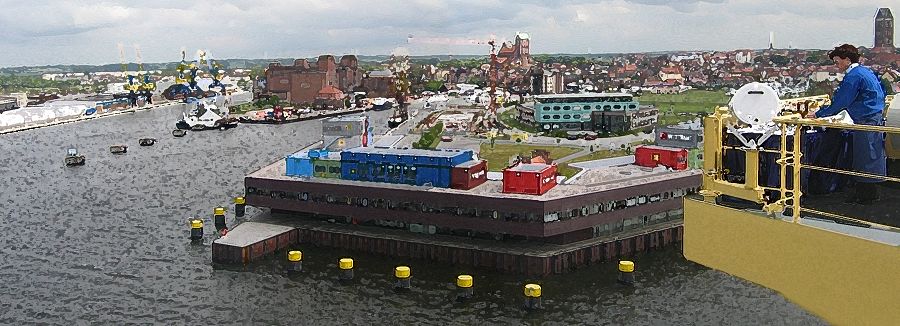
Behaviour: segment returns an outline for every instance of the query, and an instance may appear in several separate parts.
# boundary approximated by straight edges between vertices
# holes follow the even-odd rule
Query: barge
[[[630,165],[585,170],[578,177],[533,191],[520,178],[516,179],[523,191],[513,190],[498,180],[486,180],[483,161],[470,159],[466,153],[461,163],[446,167],[448,180],[453,174],[456,181],[420,183],[401,172],[395,179],[368,177],[371,181],[347,180],[336,177],[286,176],[288,160],[280,160],[245,176],[245,198],[248,205],[267,209],[272,213],[260,223],[285,226],[281,234],[256,237],[258,241],[247,241],[256,227],[239,225],[213,244],[213,261],[219,263],[249,263],[261,256],[291,246],[306,244],[352,249],[393,256],[424,259],[490,268],[529,275],[543,275],[568,271],[578,266],[607,260],[666,245],[680,243],[682,231],[682,197],[694,193],[700,185],[701,176],[698,170],[674,170],[664,167],[649,168]],[[541,177],[538,183],[544,183],[546,169],[510,168],[511,175],[533,173]],[[379,149],[364,148],[342,152],[342,157],[355,157],[360,154],[379,155]],[[391,164],[390,156],[398,156],[396,162],[403,162],[401,150],[391,149],[384,153],[385,160],[379,164]],[[343,174],[359,175],[360,171],[349,171],[342,165]],[[369,166],[370,171],[388,171],[392,169]],[[398,169],[394,171],[419,171],[410,167]],[[242,239],[238,244],[229,241],[232,236]],[[437,154],[451,159],[459,154]],[[461,179],[481,179],[477,182],[465,182]],[[363,165],[343,164],[347,167]]]

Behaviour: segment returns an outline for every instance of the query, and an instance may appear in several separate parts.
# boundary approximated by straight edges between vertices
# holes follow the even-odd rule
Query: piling
[[[406,291],[410,290],[411,286],[410,280],[411,276],[411,269],[407,266],[397,266],[394,273],[397,280],[394,287],[395,291]]]
[[[243,196],[239,196],[234,199],[235,215],[237,217],[243,217],[245,214],[245,210],[246,202],[244,197]]]
[[[457,292],[457,301],[463,301],[471,298],[474,296],[473,279],[472,275],[459,275],[456,282]]]
[[[542,290],[540,285],[536,284],[527,284],[524,288],[525,301],[524,308],[528,310],[532,310],[541,309],[541,300]]]
[[[214,210],[214,223],[217,231],[221,232],[222,230],[227,229],[226,223],[225,220],[225,208],[223,207],[216,207]]]
[[[203,237],[203,220],[191,218],[190,221],[191,230],[190,228],[190,236],[189,238],[193,241],[201,241]]]
[[[354,277],[354,273],[353,268],[354,263],[352,258],[341,258],[338,265],[340,270],[339,275],[339,280],[343,282],[347,282],[352,281]]]
[[[635,282],[634,270],[635,268],[633,261],[620,261],[618,267],[619,271],[618,278],[618,282],[622,284],[629,285],[633,285]]]
[[[298,272],[302,271],[302,252],[297,250],[292,250],[294,251],[289,251],[287,256],[288,260],[288,268],[287,268],[289,272]]]

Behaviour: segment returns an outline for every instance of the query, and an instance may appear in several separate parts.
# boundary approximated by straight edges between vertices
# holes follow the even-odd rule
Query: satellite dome
[[[754,126],[767,124],[779,113],[779,98],[776,91],[772,87],[762,83],[754,82],[745,85],[738,89],[728,105],[737,118],[743,122]]]

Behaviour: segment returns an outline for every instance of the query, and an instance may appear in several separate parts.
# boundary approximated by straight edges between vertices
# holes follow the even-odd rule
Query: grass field
[[[697,113],[711,113],[716,106],[726,105],[730,99],[723,91],[690,90],[680,94],[644,94],[636,99],[642,104],[648,104],[656,106],[659,110],[660,114],[659,119],[659,125],[671,125],[679,122],[692,120]]]
[[[677,113],[690,113],[711,112],[717,106],[727,104],[730,99],[724,92],[718,91],[694,90],[689,90],[680,94],[644,94],[636,99],[642,104],[650,104],[654,105],[662,111]]]
[[[587,155],[581,156],[568,161],[567,163],[575,163],[588,161],[616,157],[628,155],[625,150],[599,150]]]
[[[568,147],[548,145],[503,144],[495,144],[493,150],[490,145],[486,143],[481,145],[479,157],[488,161],[488,171],[501,171],[508,164],[510,157],[517,155],[530,157],[532,149],[542,149],[550,151],[550,157],[556,159],[564,157],[577,152],[582,148],[574,147]]]
[[[512,108],[499,114],[499,118],[503,123],[512,128],[515,128],[527,132],[536,133],[540,131],[536,128],[528,124],[518,121],[515,116],[516,110],[515,108]]]

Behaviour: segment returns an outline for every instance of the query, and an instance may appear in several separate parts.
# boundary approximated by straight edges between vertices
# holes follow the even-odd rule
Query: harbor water
[[[283,255],[246,266],[216,266],[211,263],[212,221],[213,207],[226,205],[228,225],[237,223],[229,202],[242,191],[244,175],[319,139],[321,121],[308,121],[282,125],[244,125],[225,131],[189,132],[185,138],[175,138],[170,135],[180,111],[171,107],[0,135],[0,304],[0,325],[48,324],[158,324],[162,325],[209,324],[385,325],[390,324],[483,325],[549,324],[553,325],[820,325],[824,322],[770,290],[685,260],[678,250],[672,248],[636,255],[636,286],[617,285],[615,262],[590,266],[567,274],[534,279],[463,267],[369,255],[318,247],[296,247],[303,252],[303,272],[286,274]],[[522,310],[524,283],[540,283],[543,288],[543,310]],[[455,302],[455,279],[458,274],[473,274],[475,296],[466,302]],[[394,293],[393,268],[398,265],[411,266],[411,291]],[[205,219],[207,238],[203,244],[190,244],[188,218],[194,215]],[[338,283],[337,259],[350,256],[355,259],[355,279],[351,284]],[[87,158],[85,166],[65,167],[63,161],[67,147],[75,147]],[[372,125],[383,130],[390,112],[372,112]],[[122,144],[130,147],[126,155],[110,155],[108,146]],[[138,147],[139,138],[158,138],[155,146]],[[249,207],[247,219],[259,212]]]

